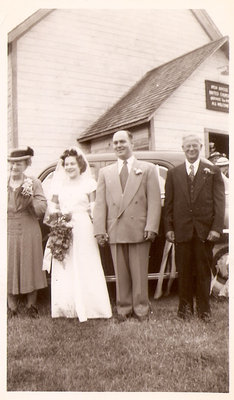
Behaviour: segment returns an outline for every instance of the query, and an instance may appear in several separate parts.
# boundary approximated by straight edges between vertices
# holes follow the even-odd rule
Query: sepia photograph
[[[214,2],[175,2],[175,6],[160,2],[127,0],[123,2],[70,1],[66,2],[3,2],[0,13],[2,73],[1,108],[2,123],[1,152],[1,184],[4,192],[1,200],[2,252],[1,293],[1,351],[5,358],[1,371],[1,397],[7,399],[32,397],[40,392],[43,397],[72,396],[76,398],[94,395],[99,398],[125,395],[198,398],[205,395],[226,400],[231,394],[231,369],[229,294],[229,205],[231,169],[229,86],[229,62],[231,55],[231,2],[225,0],[222,8]]]

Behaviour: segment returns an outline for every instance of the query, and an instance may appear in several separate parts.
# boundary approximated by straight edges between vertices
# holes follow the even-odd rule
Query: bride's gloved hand
[[[70,212],[65,212],[63,215],[66,222],[69,222],[72,218],[72,213]]]
[[[108,235],[106,234],[99,234],[95,236],[97,241],[100,246],[104,247],[105,245],[108,241]]]

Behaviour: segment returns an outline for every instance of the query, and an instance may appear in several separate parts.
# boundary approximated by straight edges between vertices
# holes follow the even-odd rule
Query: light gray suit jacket
[[[161,210],[161,205],[160,190],[156,168],[153,164],[141,161],[135,159],[132,166],[125,189],[124,193],[122,193],[117,163],[107,166],[100,170],[98,182],[94,212],[94,235],[108,233],[109,237],[109,243],[138,243],[144,241],[144,230],[151,231],[158,233]]]

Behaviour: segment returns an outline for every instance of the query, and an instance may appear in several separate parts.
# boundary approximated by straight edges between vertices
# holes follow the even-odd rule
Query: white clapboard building
[[[119,129],[130,129],[134,134],[135,149],[181,150],[181,137],[187,133],[198,133],[204,142],[204,155],[208,155],[210,141],[215,142],[218,151],[228,153],[228,108],[229,104],[228,67],[228,38],[222,36],[208,15],[204,10],[176,9],[136,9],[132,10],[116,9],[43,9],[38,11],[9,33],[8,92],[8,124],[9,128],[8,143],[9,149],[16,146],[30,145],[35,151],[33,170],[37,174],[60,155],[65,148],[78,143],[88,152],[97,152],[110,151],[112,134]]]

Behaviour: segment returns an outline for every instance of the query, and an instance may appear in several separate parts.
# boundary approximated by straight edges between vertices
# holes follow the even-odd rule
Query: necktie
[[[194,166],[192,163],[190,166],[190,170],[189,177],[191,181],[192,182],[193,182],[195,174],[194,176]]]
[[[122,192],[124,192],[124,190],[128,177],[128,171],[127,162],[128,161],[124,160],[122,168],[120,174],[120,180],[122,188]]]

